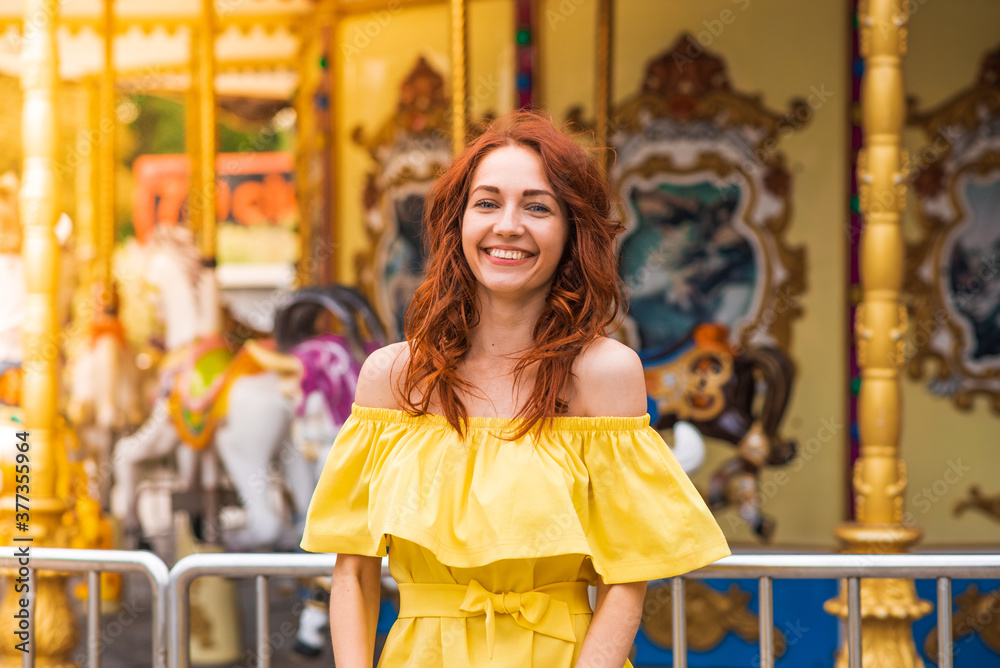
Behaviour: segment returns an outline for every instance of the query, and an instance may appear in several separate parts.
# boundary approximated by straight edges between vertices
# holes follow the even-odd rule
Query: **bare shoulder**
[[[409,349],[406,341],[388,345],[370,354],[362,366],[356,389],[355,402],[361,407],[400,409],[399,402],[394,391],[409,359]]]
[[[573,367],[575,394],[581,415],[592,416],[640,416],[645,414],[647,408],[645,382],[641,361],[635,351],[616,340],[606,337],[600,337],[588,345],[575,360]]]

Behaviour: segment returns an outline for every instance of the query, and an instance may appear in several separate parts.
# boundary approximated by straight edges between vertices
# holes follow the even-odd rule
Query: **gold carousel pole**
[[[199,179],[197,196],[200,203],[200,246],[203,259],[213,266],[216,258],[216,173],[217,127],[215,84],[215,50],[216,20],[214,0],[202,0],[201,24],[198,31],[198,89],[199,141],[198,164]]]
[[[215,89],[215,78],[216,68],[215,47],[218,19],[216,13],[215,0],[202,0],[199,25],[192,35],[196,40],[197,104],[198,138],[195,157],[192,163],[197,180],[192,180],[188,200],[190,213],[199,219],[193,230],[199,233],[195,238],[201,253],[202,263],[206,268],[212,287],[204,289],[202,297],[218,300],[219,292],[215,274],[217,257],[216,168],[218,144],[217,117],[217,101]],[[206,318],[213,319],[203,324],[203,332],[222,334],[222,314],[217,302],[211,309],[203,309]],[[214,523],[209,523],[205,539],[214,542],[217,538]],[[214,518],[216,509],[214,505],[206,511]]]
[[[114,0],[103,0],[104,35],[104,67],[100,80],[98,121],[99,135],[98,181],[99,195],[96,202],[96,279],[100,284],[104,295],[110,297],[112,274],[111,260],[115,233],[115,205],[116,183],[115,165],[116,155],[116,110],[114,50],[115,23]],[[102,307],[109,307],[107,303],[102,298]]]
[[[190,30],[190,82],[186,92],[185,103],[185,149],[190,162],[188,204],[188,224],[196,240],[200,239],[202,224],[202,208],[195,203],[195,192],[201,183],[199,152],[200,118],[199,114],[200,102],[200,82],[199,78],[201,38],[197,26],[192,26]]]
[[[337,226],[340,188],[340,167],[341,153],[338,138],[339,115],[338,111],[341,89],[339,49],[337,39],[339,16],[337,8],[337,0],[321,0],[318,10],[318,23],[321,34],[326,36],[321,49],[327,59],[327,70],[328,90],[326,127],[322,133],[327,139],[326,183],[324,187],[326,198],[325,221],[321,229],[326,235],[326,240],[321,240],[324,252],[319,256],[325,259],[319,263],[319,275],[331,283],[340,282],[339,269],[340,264],[335,249],[340,247],[338,236],[339,231]]]
[[[312,284],[315,276],[314,261],[311,256],[313,243],[313,215],[314,185],[311,177],[314,152],[312,145],[316,127],[312,98],[314,83],[309,74],[313,67],[313,59],[316,58],[314,32],[309,26],[304,24],[301,28],[302,40],[298,56],[299,84],[294,103],[296,114],[296,178],[299,219],[300,251],[296,271],[296,287],[304,287]]]
[[[5,485],[0,505],[0,529],[6,536],[13,530],[16,547],[68,547],[67,533],[60,520],[69,503],[58,470],[65,459],[57,429],[58,334],[57,295],[59,276],[59,250],[54,230],[59,211],[57,200],[56,153],[58,144],[55,106],[58,70],[56,44],[57,0],[25,0],[21,60],[23,103],[22,134],[24,161],[20,206],[24,222],[23,253],[26,283],[26,311],[23,329],[23,392],[24,430],[28,435],[29,483],[27,516],[20,527],[14,523],[18,510],[14,489]],[[37,571],[28,584],[34,598],[35,614],[31,636],[37,666],[75,666],[67,657],[77,644],[77,624],[66,593],[66,575]],[[0,609],[9,629],[20,601],[9,575]],[[14,648],[16,634],[7,634],[8,640],[0,644],[0,665],[21,666],[22,653]]]
[[[59,279],[58,246],[54,231],[58,210],[55,164],[58,141],[55,107],[57,69],[55,37],[57,0],[26,0],[25,13],[33,19],[26,22],[22,54],[23,126],[24,175],[20,198],[25,234],[23,252],[26,267],[27,309],[24,331],[24,403],[27,429],[31,431],[33,451],[31,485],[36,513],[39,501],[53,502],[56,489],[56,459],[53,452],[57,391],[57,351],[55,334],[59,331],[56,309],[56,289]]]
[[[922,536],[919,529],[902,525],[906,471],[900,455],[900,402],[899,369],[903,362],[904,339],[907,323],[905,307],[900,302],[904,248],[900,220],[905,204],[906,155],[901,146],[905,106],[901,62],[906,50],[906,3],[901,0],[869,0],[860,4],[860,48],[866,64],[861,93],[864,141],[857,165],[861,209],[864,221],[861,243],[862,301],[856,312],[855,330],[858,362],[862,374],[858,401],[861,451],[853,472],[856,522],[842,524],[835,532],[849,553],[902,553]],[[898,579],[864,579],[861,586],[863,667],[917,668],[923,666],[912,637],[912,623],[930,612],[931,604],[917,599],[913,581]],[[839,597],[826,603],[826,611],[846,620],[847,610],[843,585]],[[842,646],[835,661],[838,668],[848,665],[847,649]]]
[[[467,137],[468,100],[467,67],[468,62],[467,45],[468,30],[467,25],[467,0],[450,0],[451,16],[451,49],[452,71],[452,114],[453,148],[456,155],[464,149]]]
[[[612,100],[613,52],[613,27],[614,5],[613,0],[599,0],[598,11],[596,62],[596,107],[595,114],[596,126],[595,141],[598,148],[608,147],[610,114]],[[611,153],[607,152],[605,160],[600,163],[605,170],[610,168]]]

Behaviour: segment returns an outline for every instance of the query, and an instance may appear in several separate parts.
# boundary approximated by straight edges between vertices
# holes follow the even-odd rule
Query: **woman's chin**
[[[550,284],[537,285],[521,282],[504,282],[499,281],[493,282],[481,283],[479,287],[481,295],[490,296],[507,301],[515,301],[519,300],[528,301],[547,295],[550,288]]]

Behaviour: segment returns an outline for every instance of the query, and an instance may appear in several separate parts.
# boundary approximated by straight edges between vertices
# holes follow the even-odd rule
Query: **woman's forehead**
[[[475,189],[482,186],[490,186],[504,190],[510,189],[519,190],[544,190],[552,193],[552,187],[546,174],[542,160],[533,150],[518,146],[505,146],[492,151],[485,156],[473,174],[471,188]]]

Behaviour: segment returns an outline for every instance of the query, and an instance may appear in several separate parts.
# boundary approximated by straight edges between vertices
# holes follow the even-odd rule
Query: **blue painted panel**
[[[387,634],[393,624],[397,620],[398,611],[391,602],[383,598],[380,603],[380,607],[376,633],[379,634]]]
[[[837,595],[837,582],[832,580],[774,580],[774,625],[786,636],[787,652],[777,660],[777,668],[828,668],[832,665],[839,638],[838,621],[823,611],[823,603]],[[757,645],[730,634],[715,648],[708,652],[688,651],[688,665],[692,668],[757,668],[761,664]],[[1000,655],[989,649],[976,634],[957,640],[954,647],[954,668],[1000,668]],[[640,632],[636,641],[637,653],[635,664],[638,668],[655,668],[672,666],[671,651],[655,645]],[[918,649],[929,667],[936,666],[936,657],[929,657],[923,651],[925,638],[936,625],[936,610],[914,624],[914,636]],[[753,580],[713,580],[704,582],[717,590],[726,591],[732,582],[753,595],[748,608],[756,613],[758,609],[757,582]],[[954,580],[953,596],[963,592],[975,581],[981,593],[1000,588],[1000,580]],[[918,597],[936,603],[936,588],[934,580],[917,581]]]

